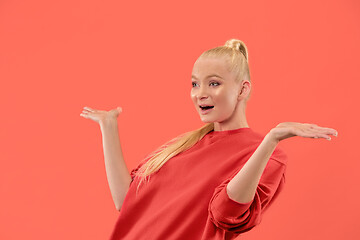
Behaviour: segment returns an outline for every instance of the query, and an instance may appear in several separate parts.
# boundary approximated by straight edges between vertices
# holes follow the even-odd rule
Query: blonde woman
[[[129,172],[124,161],[119,139],[117,124],[117,117],[123,110],[119,107],[108,112],[85,107],[80,116],[96,121],[100,126],[102,134],[105,163],[108,182],[115,205],[120,214],[110,238],[112,240],[180,240],[207,240],[234,239],[240,234],[250,230],[261,222],[264,213],[277,197],[284,185],[287,156],[277,145],[282,140],[296,136],[308,138],[324,138],[330,140],[329,135],[337,136],[337,130],[330,128],[322,127],[309,123],[283,122],[274,127],[264,136],[251,129],[247,122],[245,110],[251,91],[251,84],[247,48],[243,41],[231,38],[224,45],[208,50],[201,54],[194,64],[191,79],[191,99],[204,124],[201,128],[183,134],[169,141],[147,156],[136,168]]]

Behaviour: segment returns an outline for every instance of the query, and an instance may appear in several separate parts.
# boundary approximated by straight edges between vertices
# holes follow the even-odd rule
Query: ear
[[[249,94],[251,89],[251,85],[250,81],[246,80],[242,80],[242,82],[240,84],[239,89],[238,100],[242,100],[246,98]]]

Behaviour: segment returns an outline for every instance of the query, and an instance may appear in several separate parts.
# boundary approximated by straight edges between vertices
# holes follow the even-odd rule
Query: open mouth
[[[207,110],[212,108],[215,106],[201,106],[199,107],[203,110]]]

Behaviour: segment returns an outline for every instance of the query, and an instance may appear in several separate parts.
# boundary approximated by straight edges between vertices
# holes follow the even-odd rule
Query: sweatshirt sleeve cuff
[[[240,216],[246,212],[250,207],[254,200],[253,198],[250,202],[245,203],[241,203],[234,200],[230,198],[227,192],[227,185],[225,185],[225,187],[220,191],[218,196],[216,197],[218,198],[216,202],[219,203],[215,207],[218,212],[224,217],[232,217],[236,218]]]

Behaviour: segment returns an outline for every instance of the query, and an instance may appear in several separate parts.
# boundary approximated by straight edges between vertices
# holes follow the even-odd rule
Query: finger
[[[337,134],[338,134],[336,130],[332,128],[322,127],[312,124],[310,126],[309,124],[307,130],[314,131],[315,133],[315,131],[320,133],[325,134],[337,136]]]
[[[317,125],[313,125],[312,129],[319,129],[323,130],[327,132],[330,132],[328,133],[333,135],[338,133],[337,132],[335,129],[326,127],[322,127]]]
[[[92,112],[85,109],[81,112],[84,114],[91,114]]]
[[[314,138],[315,139],[320,138],[324,138],[328,140],[332,140],[331,139],[329,136],[314,129],[301,129],[300,131],[296,131],[296,134],[299,136],[310,138]]]
[[[320,134],[309,129],[297,129],[295,132],[296,135],[303,137],[312,138],[316,138],[314,137],[318,138],[318,134]]]
[[[91,112],[95,111],[95,110],[89,107],[84,107],[84,109],[90,111]]]
[[[306,132],[309,135],[313,137],[314,138],[324,138],[328,140],[331,140],[331,138],[327,135],[330,134],[328,131],[323,132],[325,131],[321,129],[306,129],[302,131]]]
[[[324,138],[328,140],[332,140],[331,139],[327,134],[317,131],[313,131],[308,133],[314,137],[312,138]]]
[[[87,115],[83,113],[82,113],[79,115],[85,118],[89,118],[88,115]]]
[[[328,136],[326,135],[322,135],[316,134],[311,137],[317,139],[319,138],[323,138],[327,140],[331,140],[332,139]]]
[[[338,134],[338,133],[335,129],[323,127],[320,127],[319,130],[324,134],[332,135],[337,136]]]
[[[335,129],[329,128],[324,128],[324,129],[326,132],[326,134],[330,134],[336,136],[338,135],[338,133]]]
[[[97,110],[94,110],[90,111],[85,109],[84,108],[83,113],[88,114],[96,114],[97,112]]]
[[[331,137],[327,136],[329,135],[322,134],[318,134],[317,137],[321,138],[325,138],[327,140],[331,140]]]
[[[86,116],[92,115],[97,113],[96,112],[90,111],[88,111],[84,109],[81,114],[85,115]]]

